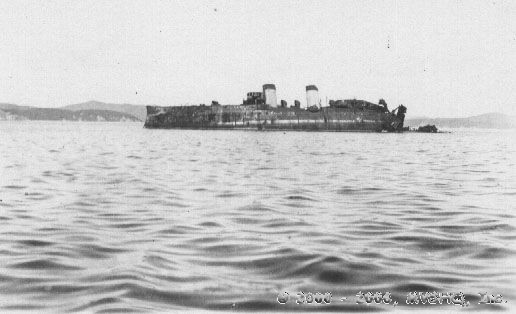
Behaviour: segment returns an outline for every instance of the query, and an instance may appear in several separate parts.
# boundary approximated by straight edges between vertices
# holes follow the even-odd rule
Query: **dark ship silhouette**
[[[316,85],[306,85],[307,104],[306,108],[301,108],[300,102],[296,100],[293,106],[288,107],[286,101],[281,100],[279,107],[277,103],[275,84],[264,84],[262,92],[249,92],[241,105],[221,105],[214,100],[209,107],[203,104],[195,106],[172,106],[168,107],[152,106],[147,106],[147,116],[144,127],[149,128],[219,129],[291,130],[326,131],[400,132],[404,130],[403,124],[407,108],[402,105],[390,112],[385,101],[381,98],[378,104],[356,99],[329,101],[329,106],[321,106]]]

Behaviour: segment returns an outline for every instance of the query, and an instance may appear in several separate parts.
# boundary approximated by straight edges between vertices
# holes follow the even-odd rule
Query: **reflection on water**
[[[459,131],[449,134],[386,134],[226,131],[146,130],[140,124],[28,122],[1,122],[0,127],[0,309],[5,310],[89,311],[96,312],[160,311],[186,309],[295,310],[337,309],[358,310],[393,309],[385,305],[357,306],[352,298],[359,291],[390,291],[399,308],[411,309],[404,302],[409,291],[463,291],[473,307],[479,307],[477,292],[499,293],[514,304],[516,219],[513,212],[516,199],[516,146],[513,131]],[[283,290],[295,295],[297,291],[332,292],[334,299],[330,305],[296,305],[294,301],[281,306],[275,299]],[[511,308],[504,304],[490,306],[489,310]]]

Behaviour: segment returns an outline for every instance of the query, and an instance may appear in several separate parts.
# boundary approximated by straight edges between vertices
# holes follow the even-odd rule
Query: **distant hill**
[[[428,124],[435,125],[439,128],[482,128],[505,129],[509,129],[516,128],[516,117],[498,113],[489,113],[465,118],[418,118],[408,119],[404,122],[406,126],[415,127]]]
[[[74,121],[119,121],[123,122],[128,121],[142,121],[138,118],[129,114],[108,110],[81,110],[75,111],[52,108],[41,108],[20,106],[9,104],[0,104],[0,120],[54,120],[61,121],[59,120]]]
[[[142,121],[146,120],[146,107],[143,105],[121,104],[104,103],[97,101],[88,101],[88,102],[76,104],[68,105],[61,108],[62,109],[75,111],[84,110],[107,110],[119,112],[128,114],[136,117]]]
[[[13,109],[24,110],[29,109],[34,107],[26,106],[22,106],[14,104],[6,103],[0,103],[0,110],[9,109]]]

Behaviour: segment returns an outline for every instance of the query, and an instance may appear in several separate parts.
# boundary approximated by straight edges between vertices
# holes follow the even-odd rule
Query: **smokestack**
[[[272,107],[277,107],[276,87],[275,86],[274,84],[264,84],[263,87],[263,93],[265,100],[265,102],[266,104],[271,106]]]
[[[318,106],[320,102],[318,92],[318,88],[314,85],[310,85],[306,86],[307,106],[308,107],[314,106],[312,105]]]

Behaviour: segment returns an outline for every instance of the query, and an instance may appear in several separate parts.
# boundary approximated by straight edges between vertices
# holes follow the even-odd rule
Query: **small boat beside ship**
[[[276,88],[274,84],[264,84],[261,92],[249,92],[241,105],[222,105],[215,101],[208,105],[203,104],[191,106],[147,106],[147,115],[144,127],[148,128],[181,129],[245,129],[270,130],[337,131],[384,132],[403,132],[404,128],[404,121],[407,108],[401,105],[392,111],[388,109],[386,102],[382,99],[376,104],[367,101],[354,99],[340,100],[330,100],[328,106],[321,106],[317,88],[314,84],[306,86],[307,105],[303,108],[298,100],[294,101],[294,105],[289,107],[284,99],[277,105]]]

